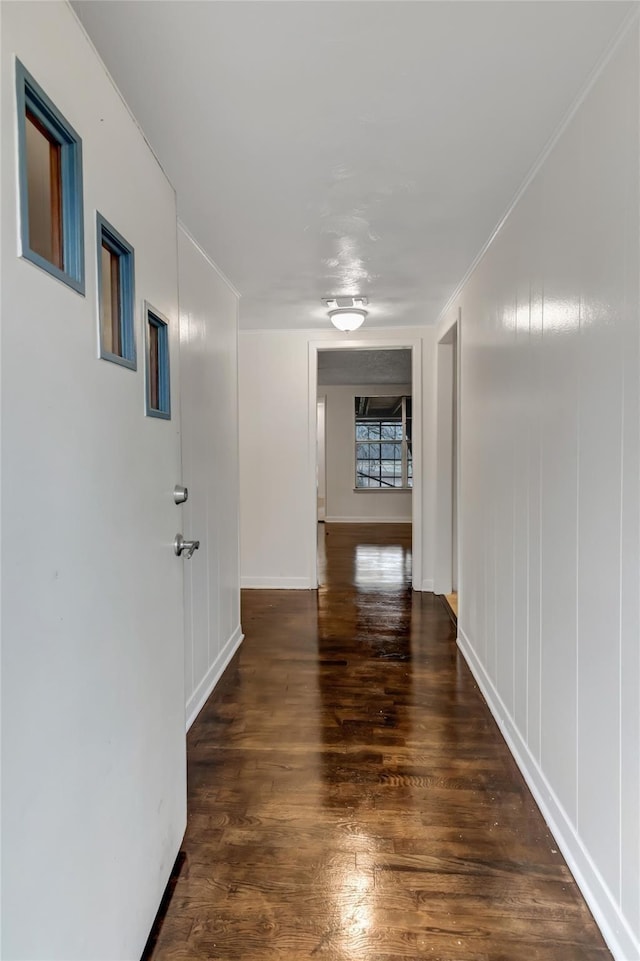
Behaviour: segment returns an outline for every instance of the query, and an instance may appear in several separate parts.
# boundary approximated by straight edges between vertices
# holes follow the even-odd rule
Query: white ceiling
[[[75,0],[74,7],[177,190],[180,219],[241,292],[242,328],[325,328],[327,323],[322,297],[361,293],[370,299],[369,327],[434,323],[629,10],[630,3],[591,0],[432,2],[329,0],[236,2],[173,0]]]

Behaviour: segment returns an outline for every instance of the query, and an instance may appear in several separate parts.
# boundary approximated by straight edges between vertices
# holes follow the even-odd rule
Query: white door
[[[4,957],[49,959],[139,958],[184,831],[186,794],[183,677],[182,560],[174,554],[172,543],[181,526],[180,508],[173,503],[172,490],[180,478],[178,410],[169,422],[143,416],[142,375],[96,359],[90,352],[70,363],[49,344],[48,369],[29,363],[29,342],[20,326],[38,313],[27,309],[22,315],[3,312],[3,348],[12,358],[3,371],[3,752]],[[178,398],[177,326],[171,328],[172,396]],[[90,380],[99,380],[99,402]]]
[[[185,830],[186,799],[182,580],[185,561],[174,554],[173,539],[182,528],[181,509],[173,501],[174,484],[181,483],[175,194],[64,4],[47,4],[34,13],[27,4],[15,4],[3,19],[2,257],[2,955],[12,961],[133,961],[140,957]],[[17,49],[83,136],[86,291],[84,296],[20,257],[17,237],[13,57]],[[97,357],[96,209],[135,247],[137,370]],[[169,319],[172,419],[145,416],[145,323],[143,297]],[[57,37],[56,52],[46,38]]]

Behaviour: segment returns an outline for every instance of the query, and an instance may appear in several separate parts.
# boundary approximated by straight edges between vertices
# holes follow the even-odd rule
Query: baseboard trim
[[[412,524],[412,520],[411,516],[407,517],[380,517],[376,516],[354,517],[332,516],[325,516],[325,523],[342,524],[376,523],[385,524]]]
[[[309,578],[296,577],[241,577],[241,587],[247,589],[257,589],[308,590],[312,589]]]
[[[421,591],[426,592],[434,592],[434,579],[425,579],[422,583]]]
[[[225,669],[244,638],[240,624],[236,629],[223,648],[186,704],[186,730],[188,731],[216,686]]]
[[[458,627],[458,646],[477,683],[502,734],[596,921],[606,942],[616,961],[633,961],[640,958],[640,944],[620,910],[609,888],[569,819],[554,791],[520,733],[499,694],[474,651],[473,646],[463,630]]]

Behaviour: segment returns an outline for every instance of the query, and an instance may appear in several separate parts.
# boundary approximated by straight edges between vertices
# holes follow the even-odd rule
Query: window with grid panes
[[[412,487],[411,396],[395,396],[361,397],[355,399],[355,441],[356,489],[408,489]]]

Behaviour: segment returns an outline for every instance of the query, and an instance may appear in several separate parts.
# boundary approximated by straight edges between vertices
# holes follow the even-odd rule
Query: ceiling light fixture
[[[345,332],[349,332],[357,330],[364,322],[368,314],[368,312],[362,308],[367,303],[367,299],[363,297],[353,298],[341,298],[327,299],[325,302],[330,309],[328,315],[333,325],[339,330]]]

